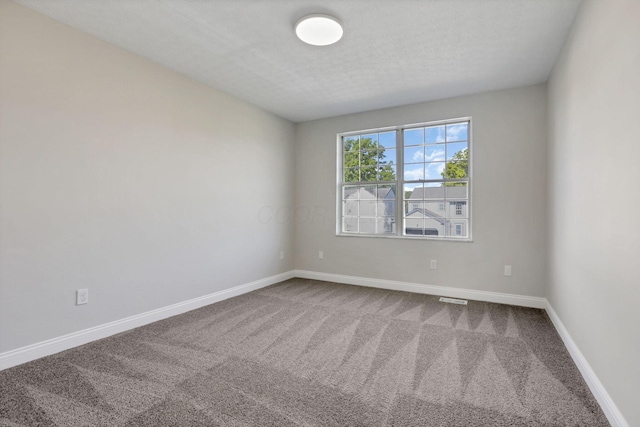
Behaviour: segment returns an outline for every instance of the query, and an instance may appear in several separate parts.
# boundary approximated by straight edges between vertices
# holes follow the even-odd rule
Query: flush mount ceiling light
[[[313,45],[320,46],[324,46],[333,44],[340,40],[343,34],[343,29],[339,22],[334,18],[328,15],[318,14],[314,14],[305,16],[298,21],[295,27],[296,35],[304,42]]]

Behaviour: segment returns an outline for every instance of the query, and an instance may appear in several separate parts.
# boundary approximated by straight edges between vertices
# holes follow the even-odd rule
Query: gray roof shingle
[[[464,199],[468,198],[468,190],[467,186],[441,186],[439,187],[419,187],[414,189],[409,199],[411,200],[434,199],[444,199],[445,195],[445,187],[447,199],[459,198]]]

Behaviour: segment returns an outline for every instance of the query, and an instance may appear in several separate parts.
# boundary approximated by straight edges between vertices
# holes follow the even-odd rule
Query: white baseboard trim
[[[182,302],[62,336],[0,354],[0,371],[5,369],[82,345],[100,339],[211,304],[275,284],[295,277],[386,289],[467,299],[545,309],[587,384],[613,427],[630,427],[627,422],[571,337],[549,302],[544,298],[430,285],[396,281],[300,270],[293,270]]]
[[[434,295],[490,302],[522,306],[541,309],[546,307],[546,300],[545,298],[476,290],[422,284],[388,280],[334,274],[300,270],[294,270],[295,277],[333,282],[378,288]]]
[[[0,354],[0,370],[5,369],[82,345],[100,339],[189,311],[252,291],[295,277],[294,270],[279,274],[182,302],[97,326],[65,335],[6,352]]]
[[[574,362],[577,366],[595,398],[596,398],[612,427],[629,427],[629,425],[587,361],[573,340],[550,303],[547,300],[545,309],[569,352]]]

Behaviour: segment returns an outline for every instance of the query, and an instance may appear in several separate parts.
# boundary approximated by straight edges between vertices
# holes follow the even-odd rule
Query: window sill
[[[415,236],[407,237],[409,236],[389,235],[363,234],[336,233],[336,237],[345,237],[352,238],[354,237],[371,238],[394,239],[410,241],[414,240],[425,241],[455,242],[468,243],[472,243],[474,239],[470,238],[437,238],[425,236]]]

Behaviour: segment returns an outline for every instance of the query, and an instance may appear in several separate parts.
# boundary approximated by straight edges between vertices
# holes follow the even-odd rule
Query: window
[[[471,119],[457,119],[445,121],[359,132],[352,132],[338,135],[339,148],[338,217],[337,233],[341,235],[363,235],[395,237],[470,240],[470,144]]]
[[[461,216],[462,214],[462,208],[464,203],[462,202],[455,202],[455,215],[457,216]]]
[[[340,189],[343,208],[341,218],[341,232],[347,234],[382,234],[393,235],[396,231],[396,131],[344,136],[341,138],[342,154],[342,184]]]

